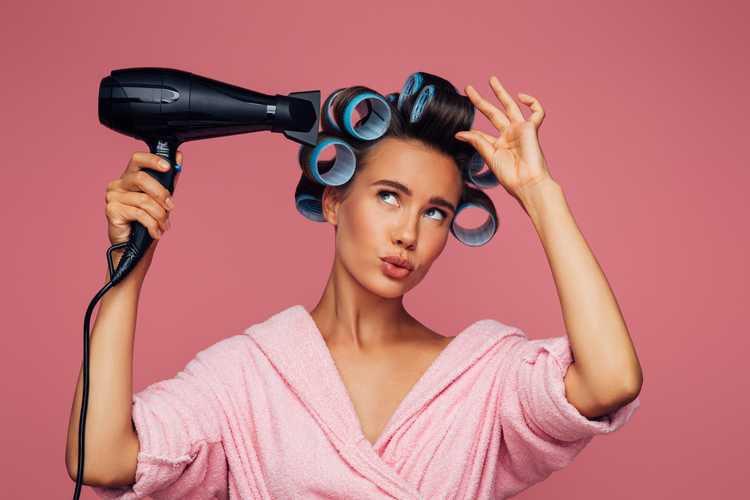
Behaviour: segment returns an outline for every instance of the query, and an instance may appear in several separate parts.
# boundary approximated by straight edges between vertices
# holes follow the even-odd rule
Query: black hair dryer
[[[320,91],[316,90],[271,96],[176,69],[143,67],[114,70],[100,82],[98,112],[100,122],[111,129],[146,142],[151,152],[166,159],[173,166],[168,172],[146,171],[172,193],[176,171],[174,167],[178,146],[186,141],[268,130],[283,133],[287,138],[302,144],[313,146],[317,145],[320,108]],[[110,257],[110,274],[113,286],[122,280],[135,265],[152,241],[147,229],[135,220],[129,241],[111,249],[126,247],[116,271],[112,267]]]
[[[99,89],[98,112],[100,122],[113,130],[146,142],[151,152],[169,161],[172,168],[166,172],[143,169],[172,193],[174,188],[176,153],[180,144],[186,141],[268,130],[283,133],[287,138],[304,145],[313,146],[317,145],[320,110],[320,91],[316,90],[271,96],[187,72],[168,68],[142,67],[115,70],[101,80]],[[82,403],[79,423],[77,477],[74,499],[79,499],[84,472],[85,427],[88,404],[89,380],[89,324],[94,307],[104,294],[119,282],[134,268],[153,240],[145,227],[137,221],[133,221],[129,241],[110,246],[107,252],[110,279],[91,301],[86,312],[84,322]],[[116,270],[112,266],[112,250],[125,248]]]

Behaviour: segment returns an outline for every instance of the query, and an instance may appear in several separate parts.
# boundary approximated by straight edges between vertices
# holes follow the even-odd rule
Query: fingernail
[[[159,164],[162,168],[167,169],[171,166],[170,165],[168,161],[161,159],[163,160],[159,160]]]
[[[172,197],[167,197],[165,201],[166,204],[168,208],[173,209],[174,207],[174,203],[171,198]]]

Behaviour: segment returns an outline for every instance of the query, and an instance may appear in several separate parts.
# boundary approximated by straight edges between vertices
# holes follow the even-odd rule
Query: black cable
[[[89,382],[89,325],[92,312],[99,300],[132,269],[140,256],[136,248],[129,241],[110,246],[107,251],[107,257],[110,280],[95,296],[90,303],[86,311],[84,321],[83,354],[83,385],[81,410],[79,418],[78,445],[78,464],[74,500],[79,500],[84,473],[85,443],[85,426],[88,404]],[[112,252],[123,247],[127,247],[119,262],[117,271],[115,271],[112,260]]]

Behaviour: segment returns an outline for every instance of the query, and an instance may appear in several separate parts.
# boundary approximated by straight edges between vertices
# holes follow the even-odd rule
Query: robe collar
[[[374,444],[367,441],[352,402],[327,345],[313,318],[303,305],[294,305],[247,329],[246,333],[254,340],[316,421],[338,451],[363,473],[385,476],[392,485],[393,491],[403,498],[420,498],[417,490],[399,476],[382,458],[392,436],[399,428],[502,338],[511,328],[501,329],[501,335],[496,328],[482,328],[488,320],[478,320],[463,329],[441,352],[400,403]]]

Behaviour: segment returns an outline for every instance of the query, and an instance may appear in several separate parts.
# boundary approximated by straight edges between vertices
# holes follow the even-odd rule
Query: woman
[[[317,162],[321,150],[301,149],[303,173],[295,193],[301,214],[334,226],[336,256],[320,302],[310,311],[296,304],[202,351],[175,378],[155,383],[132,397],[132,427],[108,443],[121,443],[120,448],[93,444],[102,463],[117,464],[92,474],[89,482],[103,498],[132,498],[148,494],[161,498],[507,498],[569,464],[593,436],[620,428],[636,410],[642,377],[638,360],[612,293],[573,220],[558,184],[551,178],[536,135],[545,113],[535,97],[518,94],[532,112],[528,121],[495,76],[489,81],[504,110],[489,103],[470,85],[464,97],[445,79],[423,72],[412,75],[398,94],[391,94],[367,114],[381,118],[383,131],[354,126],[347,112],[363,91],[376,94],[363,86],[337,90],[324,105],[323,138],[338,144],[336,160]],[[453,337],[441,336],[412,317],[403,307],[403,295],[420,283],[452,234],[470,246],[488,242],[498,225],[490,199],[468,184],[483,185],[471,156],[476,150],[494,178],[521,204],[539,233],[553,271],[569,335],[532,341],[519,329],[491,319],[478,320]],[[118,209],[108,209],[111,223],[124,227],[137,218],[157,239],[169,216],[168,193],[135,167],[112,187]],[[457,212],[472,203],[488,211],[488,223],[473,232],[455,225]],[[471,128],[476,106],[498,130],[499,138]],[[357,165],[347,182],[322,185],[347,168]],[[155,169],[157,159],[139,155],[142,165]],[[150,193],[151,200],[136,197],[132,191]]]

